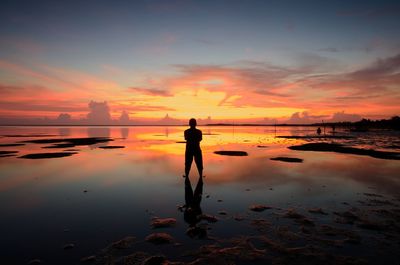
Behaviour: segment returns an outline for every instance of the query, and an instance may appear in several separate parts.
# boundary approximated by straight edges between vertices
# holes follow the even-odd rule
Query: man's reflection
[[[192,237],[196,237],[202,238],[206,237],[206,229],[198,226],[201,219],[202,211],[200,204],[201,204],[203,189],[203,181],[202,177],[199,177],[197,184],[195,188],[194,193],[191,184],[189,177],[185,175],[185,198],[184,215],[184,219],[189,225],[187,232],[186,232],[188,236]]]

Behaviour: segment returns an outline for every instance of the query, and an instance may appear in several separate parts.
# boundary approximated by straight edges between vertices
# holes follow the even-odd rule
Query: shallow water
[[[0,147],[0,151],[18,151],[16,156],[0,157],[0,234],[1,264],[24,264],[33,259],[41,259],[44,264],[77,264],[82,257],[93,255],[114,241],[130,235],[141,241],[155,230],[149,225],[152,217],[170,217],[178,219],[176,227],[159,230],[171,234],[182,246],[178,247],[170,246],[154,247],[149,244],[137,245],[137,249],[145,249],[153,253],[168,252],[173,259],[180,259],[180,252],[210,243],[206,240],[192,239],[186,235],[187,224],[177,207],[184,204],[184,156],[185,144],[181,143],[185,127],[139,127],[0,127],[0,144],[16,143],[32,139],[46,139],[86,137],[111,137],[114,141],[87,146],[57,149],[44,149],[48,144],[27,143],[21,146]],[[330,213],[326,216],[310,216],[319,224],[332,223],[332,211],[345,210],[352,206],[362,207],[358,201],[366,200],[365,193],[377,194],[398,204],[400,183],[400,161],[379,159],[363,156],[323,152],[307,152],[288,150],[288,146],[304,143],[311,140],[282,139],[274,136],[291,135],[314,135],[316,128],[310,127],[199,127],[203,132],[202,146],[204,163],[204,187],[201,205],[203,213],[219,216],[220,221],[208,226],[209,237],[228,238],[255,234],[256,230],[249,220],[259,218],[273,220],[274,227],[285,226],[292,228],[292,221],[279,217],[285,209],[292,208],[304,213],[308,208],[321,207]],[[327,141],[383,150],[398,151],[399,133],[381,131],[358,135],[353,139],[328,139]],[[373,261],[378,256],[377,252],[365,251],[370,247],[369,243],[331,251],[368,258]],[[59,152],[66,149],[77,149],[76,153],[69,157],[45,159],[23,159],[18,157],[26,154],[46,152]],[[264,204],[273,206],[277,210],[255,213],[248,210],[251,204]],[[219,150],[235,150],[248,152],[248,156],[240,157],[213,154]],[[269,160],[279,156],[301,158],[303,163],[291,163]],[[384,252],[389,261],[398,258],[395,253],[398,245],[389,245]],[[384,237],[374,232],[359,230],[364,239]],[[196,183],[198,174],[193,164],[190,176],[193,187]],[[122,149],[102,149],[97,147],[108,145],[126,146]],[[64,250],[63,246],[69,243],[76,244],[72,250]],[[304,245],[304,239],[292,242],[294,246]],[[234,221],[235,216],[245,217],[245,221]],[[221,210],[226,211],[227,215],[218,215]],[[339,130],[338,134],[350,135]]]

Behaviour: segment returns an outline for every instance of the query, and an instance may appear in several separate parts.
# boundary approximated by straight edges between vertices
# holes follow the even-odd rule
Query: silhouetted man
[[[202,134],[201,130],[196,129],[197,122],[193,117],[189,122],[190,129],[185,130],[184,135],[186,141],[185,160],[185,176],[183,176],[188,178],[191,167],[192,162],[194,157],[197,168],[199,173],[199,177],[202,178],[203,168],[202,152],[200,146],[200,141],[202,141]]]

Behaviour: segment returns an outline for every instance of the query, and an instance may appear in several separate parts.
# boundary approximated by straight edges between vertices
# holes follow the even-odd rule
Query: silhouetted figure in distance
[[[189,120],[189,124],[190,128],[184,131],[184,136],[186,141],[185,160],[185,173],[184,177],[188,177],[191,167],[193,156],[199,173],[199,177],[202,178],[203,176],[203,167],[202,152],[200,146],[200,141],[202,141],[202,133],[200,129],[196,129],[197,121],[193,118]]]
[[[322,128],[318,127],[317,132],[318,135],[322,134],[321,133],[321,129]]]

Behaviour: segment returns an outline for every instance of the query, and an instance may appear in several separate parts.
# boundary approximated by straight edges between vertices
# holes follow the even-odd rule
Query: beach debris
[[[42,260],[38,259],[33,259],[31,260],[26,264],[31,265],[37,265],[42,264]]]
[[[272,209],[272,207],[264,205],[259,204],[255,204],[253,205],[252,205],[248,208],[252,211],[259,212],[261,212],[268,209]]]
[[[131,236],[127,236],[119,240],[112,243],[111,242],[110,248],[115,249],[127,249],[131,247],[136,239],[135,237]]]
[[[222,199],[218,199],[217,202],[223,202],[223,200]]]
[[[71,243],[67,243],[69,244],[65,244],[63,247],[64,250],[69,250],[75,247],[75,244]]]
[[[220,215],[227,215],[227,212],[223,210],[222,210],[217,213]]]
[[[287,147],[292,150],[307,151],[331,152],[351,154],[366,156],[370,156],[375,158],[384,159],[400,160],[400,152],[395,152],[381,151],[370,149],[364,149],[346,146],[341,144],[333,143],[326,143],[323,142],[319,143],[310,143],[294,146]]]
[[[229,156],[248,156],[248,153],[244,151],[214,151],[215,154]]]
[[[328,213],[326,213],[326,212],[321,209],[323,208],[312,208],[308,209],[308,212],[315,214],[328,215]]]
[[[43,159],[54,158],[58,158],[70,156],[71,156],[78,153],[76,152],[56,152],[52,153],[35,153],[24,155],[17,158],[30,159]]]
[[[173,242],[174,240],[172,236],[170,234],[166,233],[153,233],[149,235],[145,238],[146,241],[157,245],[164,244],[168,244]]]
[[[153,221],[152,219],[151,224],[152,228],[162,228],[171,227],[175,226],[177,221],[176,220],[175,218],[153,218]]]
[[[304,160],[299,158],[285,157],[273,157],[275,158],[270,158],[270,160],[279,161],[285,162],[296,163],[302,163],[303,161]]]
[[[100,146],[97,148],[106,149],[121,149],[126,147],[124,146]]]
[[[267,148],[269,146],[261,145],[257,145],[258,148]]]

